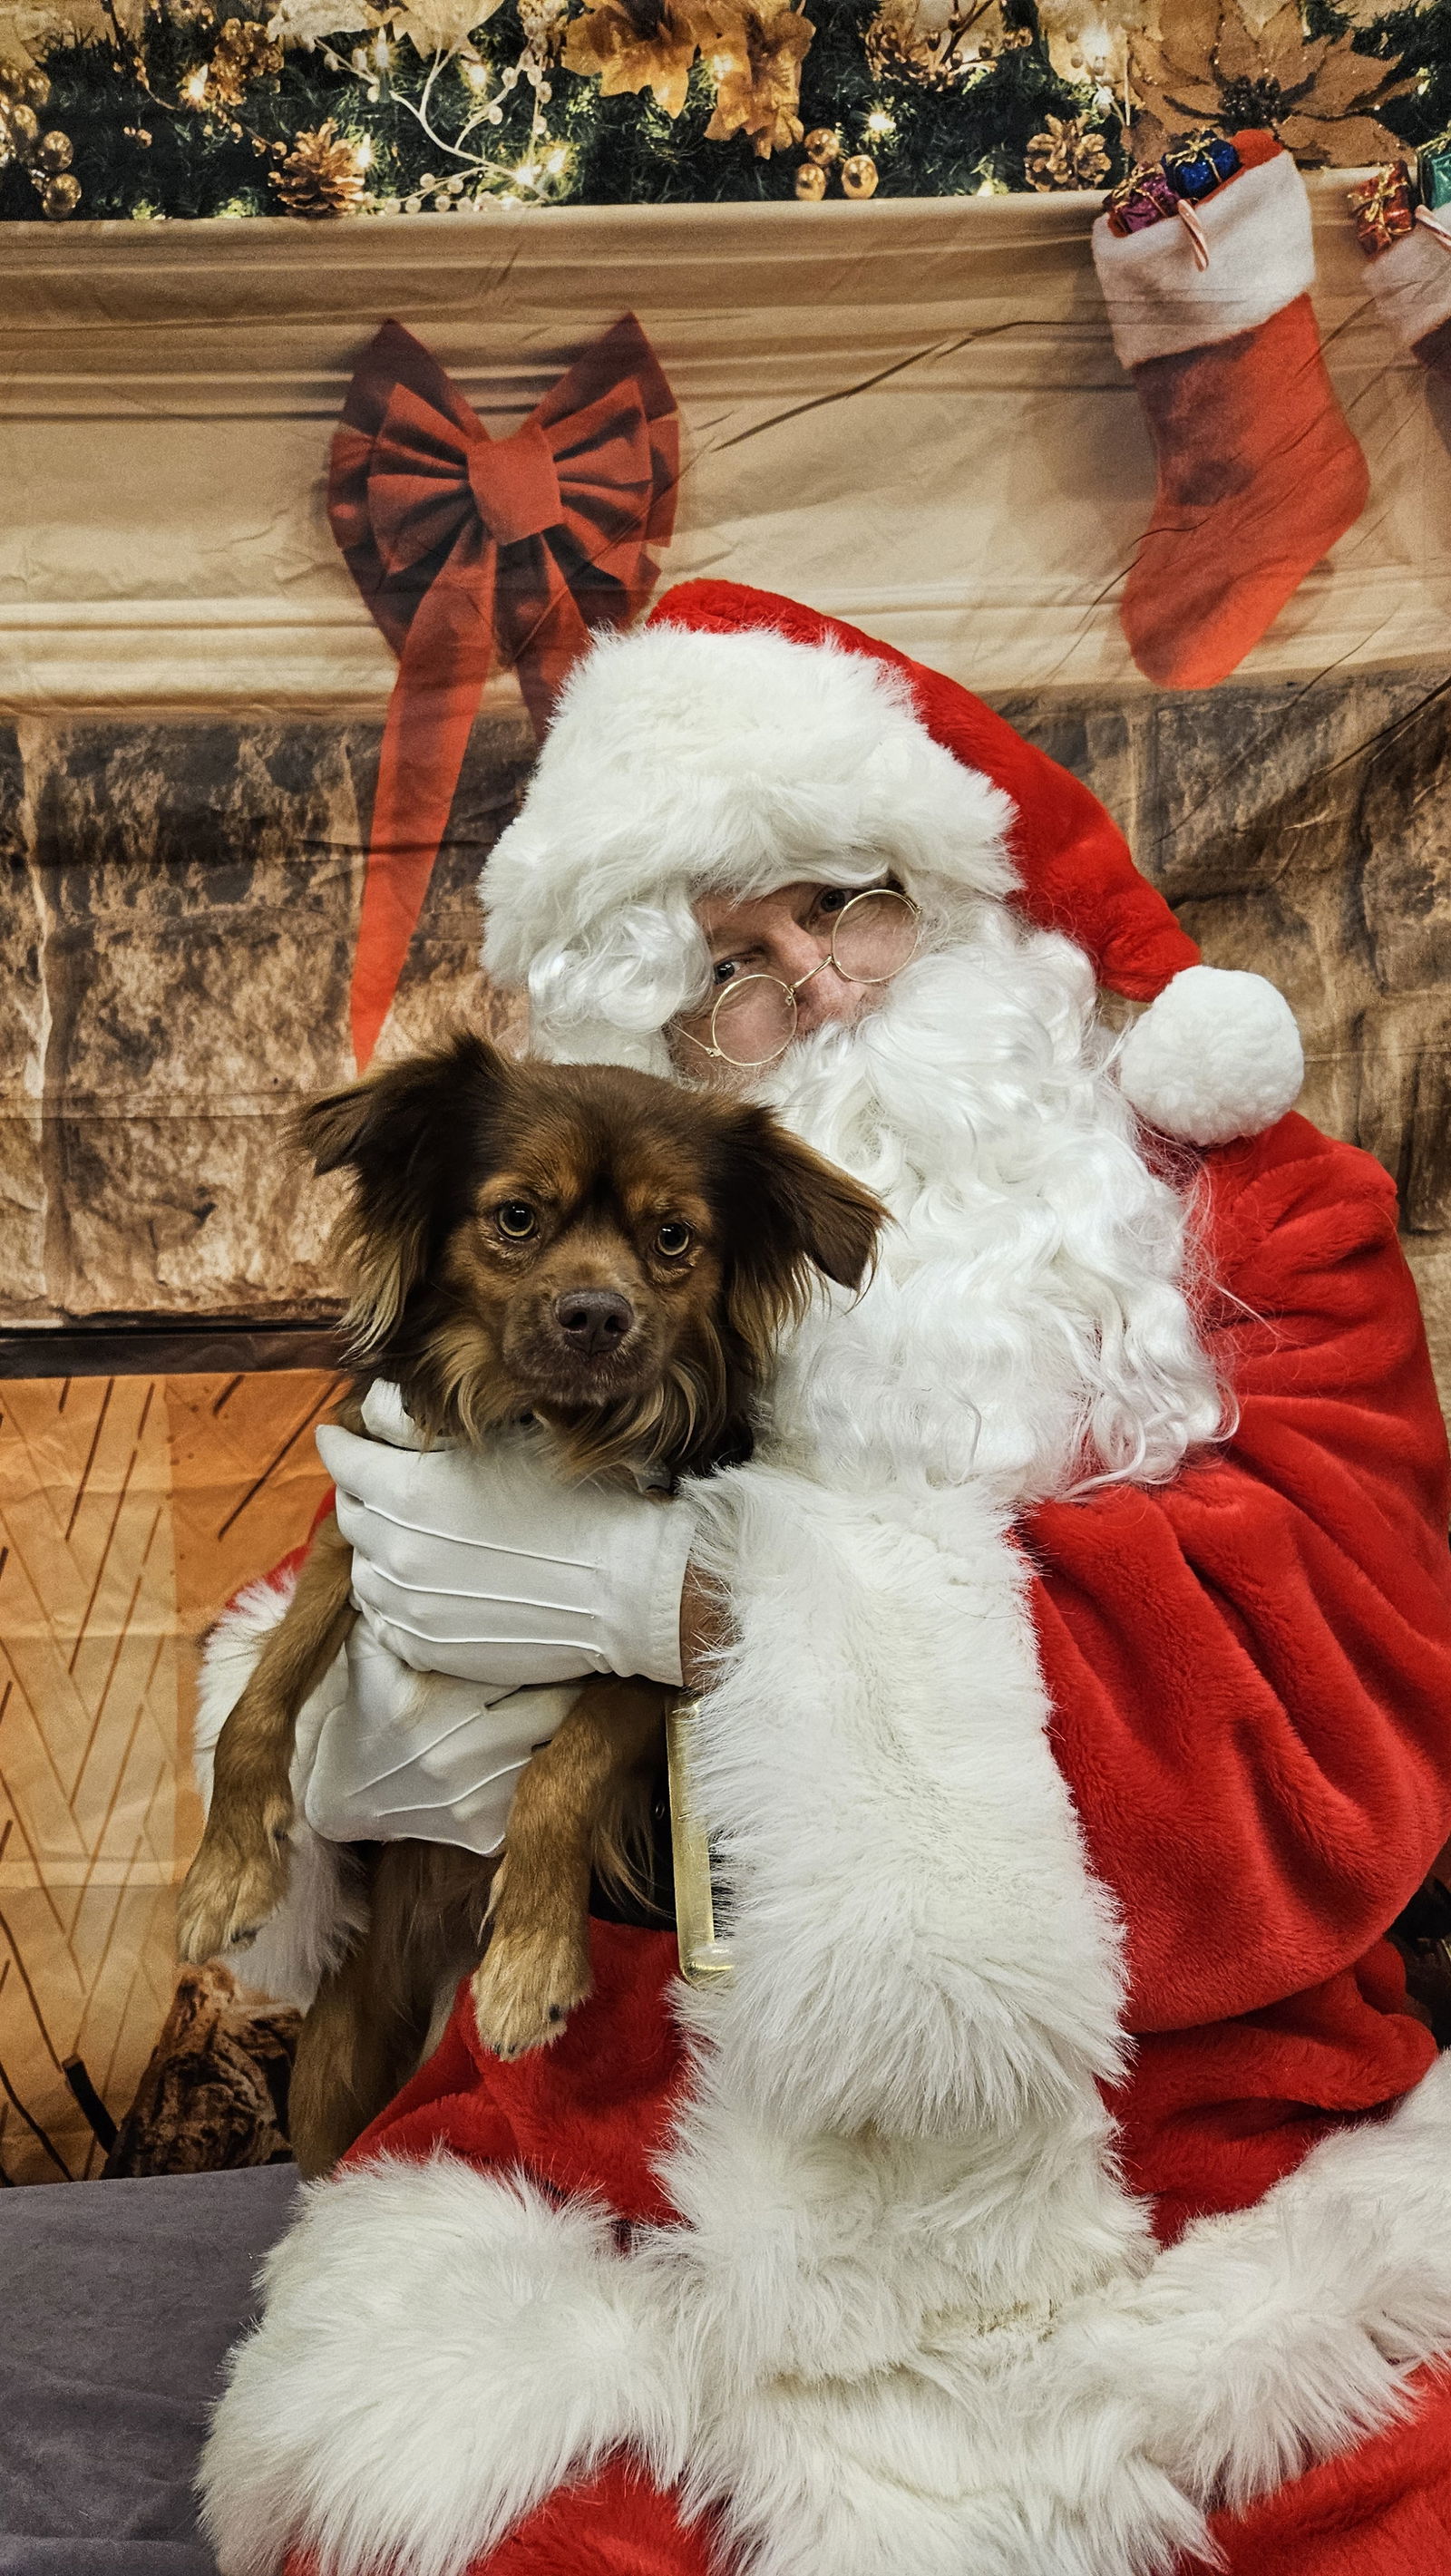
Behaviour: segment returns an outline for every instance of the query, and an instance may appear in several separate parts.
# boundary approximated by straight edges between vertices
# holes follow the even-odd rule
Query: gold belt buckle
[[[690,1776],[690,1733],[699,1709],[695,1700],[673,1702],[666,1719],[668,1781],[678,1948],[681,1975],[693,1986],[716,1985],[734,1975],[729,1946],[717,1938],[708,1836],[692,1799]]]

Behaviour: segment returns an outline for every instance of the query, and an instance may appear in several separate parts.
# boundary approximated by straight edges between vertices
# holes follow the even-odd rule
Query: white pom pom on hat
[[[487,965],[505,981],[547,985],[549,958],[567,953],[590,914],[736,884],[749,891],[816,872],[802,851],[873,853],[908,885],[925,875],[1007,901],[1038,926],[1064,933],[1088,955],[1101,987],[1147,1005],[1121,1041],[1117,1068],[1123,1093],[1149,1127],[1204,1147],[1263,1132],[1294,1104],[1304,1073],[1294,1016],[1277,990],[1257,974],[1208,967],[1162,895],[1137,870],[1122,835],[1087,788],[1017,735],[959,684],[831,617],[745,585],[702,579],[667,591],[644,626],[586,657],[562,704],[517,821],[504,833],[483,875]],[[674,674],[660,660],[665,628],[691,637]],[[788,717],[789,750],[767,747]],[[757,724],[752,690],[771,693]]]
[[[1161,1131],[1207,1147],[1264,1131],[1292,1106],[1303,1084],[1303,1055],[1299,1032],[1287,1001],[1269,981],[1251,972],[1212,968],[1201,963],[1179,970],[1124,1037],[1118,1060],[1119,1085],[1143,1121]]]

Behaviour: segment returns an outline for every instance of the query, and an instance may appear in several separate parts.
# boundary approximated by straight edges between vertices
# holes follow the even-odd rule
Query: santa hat
[[[1304,1073],[1298,1032],[1285,999],[1259,975],[1208,968],[1092,793],[957,684],[834,619],[743,585],[700,580],[668,591],[642,628],[597,642],[569,679],[519,815],[501,837],[484,873],[485,964],[496,981],[529,990],[535,1047],[552,1056],[670,1070],[661,1029],[698,991],[703,953],[690,910],[704,893],[759,894],[799,878],[868,885],[888,870],[929,908],[970,896],[1007,901],[1034,925],[1064,933],[1088,954],[1101,986],[1150,1005],[1125,1035],[1117,1065],[1122,1089],[1148,1125],[1203,1145],[1261,1132],[1294,1102]]]

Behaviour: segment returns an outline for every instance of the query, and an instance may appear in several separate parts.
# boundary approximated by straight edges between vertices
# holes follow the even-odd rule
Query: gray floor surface
[[[261,2258],[287,2225],[298,2185],[295,2168],[280,2166],[186,2178],[46,2186],[0,2192],[0,2576],[214,2576],[214,2561],[196,2531],[192,2484],[198,2450],[225,2354],[252,2312],[253,2281]]]

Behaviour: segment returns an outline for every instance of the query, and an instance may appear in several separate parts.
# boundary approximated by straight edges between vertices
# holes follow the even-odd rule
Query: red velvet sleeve
[[[1236,1435],[1157,1490],[1121,1488],[1039,1509],[1023,1528],[1059,1759],[1074,1794],[1095,1866],[1119,1896],[1127,1923],[1133,2029],[1189,2028],[1261,2007],[1317,1984],[1359,1957],[1399,1912],[1451,1830],[1451,1475],[1416,1292],[1396,1236],[1394,1187],[1376,1162],[1291,1115],[1266,1136],[1206,1157],[1205,1239],[1212,1278],[1201,1326],[1241,1406]]]

